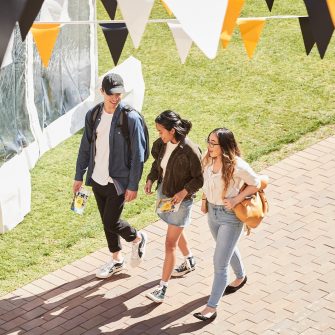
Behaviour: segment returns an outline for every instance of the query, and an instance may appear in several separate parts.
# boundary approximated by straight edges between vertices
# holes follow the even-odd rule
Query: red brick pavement
[[[191,247],[197,259],[197,269],[187,277],[170,280],[166,302],[159,304],[152,303],[144,296],[159,280],[163,258],[165,226],[160,220],[145,229],[150,237],[146,261],[139,267],[117,275],[107,280],[97,280],[94,275],[95,269],[106,260],[108,253],[106,247],[0,298],[0,334],[52,334],[145,334],[149,335],[162,334],[223,334],[227,335],[240,334],[328,335],[335,334],[335,264],[335,137],[331,137],[276,164],[263,171],[270,176],[271,182],[267,192],[270,204],[270,212],[263,224],[248,237],[243,237],[240,244],[248,274],[249,281],[243,289],[222,299],[217,318],[212,324],[198,321],[191,315],[206,303],[212,282],[212,257],[214,245],[207,226],[206,217],[202,215],[197,204],[193,213],[193,222],[187,233]],[[124,251],[129,254],[130,249],[127,244]]]

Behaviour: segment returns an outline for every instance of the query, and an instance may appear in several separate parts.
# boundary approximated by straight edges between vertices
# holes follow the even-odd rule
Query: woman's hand
[[[145,193],[148,195],[152,194],[152,188],[153,182],[151,180],[147,180],[146,184],[144,188]]]
[[[238,197],[233,197],[231,198],[224,198],[223,203],[224,207],[230,210],[232,210],[239,202],[237,198]]]
[[[201,210],[205,215],[208,211],[208,207],[207,200],[202,200],[201,205]]]
[[[183,189],[183,190],[177,193],[173,196],[172,201],[173,204],[177,204],[183,201],[183,200],[187,195],[188,194],[187,190]]]

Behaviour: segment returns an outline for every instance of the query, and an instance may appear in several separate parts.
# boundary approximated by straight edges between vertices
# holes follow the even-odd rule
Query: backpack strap
[[[93,108],[91,116],[91,125],[93,131],[94,127],[94,126],[97,118],[102,109],[103,103],[100,103],[98,104]]]
[[[127,105],[124,105],[121,111],[121,116],[120,120],[121,130],[123,135],[127,142],[129,147],[130,147],[130,140],[128,124],[128,113],[134,110],[131,106]]]

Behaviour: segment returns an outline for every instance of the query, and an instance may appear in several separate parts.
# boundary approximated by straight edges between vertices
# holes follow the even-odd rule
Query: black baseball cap
[[[109,95],[117,93],[125,93],[124,84],[123,80],[121,76],[115,73],[109,73],[103,78],[102,85],[102,90],[108,95]]]

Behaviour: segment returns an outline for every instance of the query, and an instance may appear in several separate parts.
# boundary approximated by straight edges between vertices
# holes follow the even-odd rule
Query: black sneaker
[[[112,260],[112,261],[109,262],[103,265],[96,273],[96,277],[102,279],[108,278],[109,277],[116,273],[121,271],[125,269],[125,262],[116,262]]]
[[[148,238],[145,232],[140,232],[141,237],[142,237],[141,241],[137,243],[133,243],[132,248],[131,262],[130,263],[132,267],[136,267],[137,266],[143,261],[145,254],[146,247],[148,239]]]
[[[158,286],[153,292],[149,293],[146,294],[146,298],[147,297],[153,301],[157,303],[162,303],[164,300],[166,292],[167,287],[163,285],[164,286]]]
[[[195,260],[193,256],[189,257],[177,268],[175,269],[174,270],[172,274],[172,277],[180,277],[190,272],[195,270],[195,264],[196,266]]]

